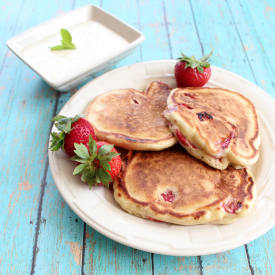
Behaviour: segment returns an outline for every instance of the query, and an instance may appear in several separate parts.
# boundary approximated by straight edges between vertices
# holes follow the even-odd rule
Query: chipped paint
[[[249,49],[247,45],[244,45],[245,50],[248,51]]]
[[[265,91],[266,89],[266,81],[262,80],[261,81],[262,87]]]
[[[70,246],[70,249],[71,253],[74,257],[74,259],[77,265],[80,265],[81,264],[82,254],[82,246],[83,245],[79,246],[80,243],[76,242],[66,242],[65,244]]]
[[[219,11],[221,18],[225,17],[224,16],[224,15],[221,9],[221,5],[220,3],[217,7]]]
[[[23,190],[27,191],[33,188],[33,185],[29,184],[29,180],[25,181],[23,181],[23,182],[19,184],[19,190],[22,190],[23,187]]]
[[[88,232],[85,233],[85,238],[88,239],[89,239],[92,234],[88,234],[90,233]]]
[[[9,205],[8,203],[8,208],[10,208],[13,195],[14,195],[15,191],[11,193],[10,198]]]
[[[65,206],[65,202],[62,198],[61,204],[61,208],[64,208]]]
[[[270,18],[270,12],[274,11],[274,9],[268,6],[268,7],[265,8],[264,14],[268,21]]]
[[[64,14],[64,11],[63,10],[59,10],[55,13],[58,15]]]

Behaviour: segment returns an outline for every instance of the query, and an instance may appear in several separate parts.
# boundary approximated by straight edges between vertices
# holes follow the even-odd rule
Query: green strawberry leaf
[[[100,157],[99,160],[101,161],[105,161],[109,162],[115,157],[120,155],[120,153],[112,152],[109,153]]]
[[[108,144],[110,145],[104,145],[99,149],[98,154],[100,156],[104,155],[108,153],[112,150],[114,146],[113,144]]]
[[[95,174],[96,183],[101,183],[100,177],[99,174],[99,170],[97,170],[96,169]]]
[[[210,58],[213,52],[213,49],[209,54],[203,57],[198,61],[203,62]]]
[[[78,156],[74,156],[70,158],[71,161],[75,161],[81,163],[87,163],[87,159],[78,158],[80,157]]]
[[[203,73],[204,69],[203,71],[203,67],[199,66],[198,65],[197,70],[201,73]]]
[[[112,179],[109,173],[103,169],[101,168],[99,169],[99,173],[100,179],[103,179],[101,180],[105,181],[109,182],[113,180]]]
[[[52,135],[51,136],[53,140],[51,140],[51,142],[56,141],[60,140],[59,139],[58,133],[54,132],[50,134]]]
[[[101,161],[100,163],[105,170],[110,171],[111,171],[111,167],[109,163],[106,161]]]
[[[198,63],[196,62],[194,63],[192,63],[191,68],[194,69],[198,66]]]
[[[72,122],[76,122],[81,118],[83,118],[87,115],[83,114],[79,114],[75,116],[72,120]]]
[[[62,131],[66,133],[69,133],[72,129],[71,128],[71,124],[72,124],[70,120],[68,123],[64,124],[63,129]]]
[[[76,150],[74,150],[75,154],[81,158],[85,159],[89,159],[89,155],[88,150],[85,146],[85,145],[81,143],[81,144],[74,143],[74,146]]]
[[[52,119],[52,121],[58,121],[63,118],[67,118],[67,117],[60,115],[57,116]]]
[[[196,69],[197,67],[198,72],[202,73],[204,72],[203,68],[207,68],[210,67],[210,63],[206,61],[210,58],[211,54],[212,56],[213,51],[212,51],[207,55],[198,60],[196,58],[194,55],[190,57],[186,56],[185,54],[181,52],[182,57],[179,57],[178,60],[182,62],[186,62],[185,65],[185,69],[189,67],[193,68],[191,69]]]
[[[87,180],[88,173],[86,170],[81,176],[81,181],[86,182]]]
[[[88,142],[91,159],[92,158],[94,159],[96,157],[97,153],[97,144],[95,140],[94,141],[91,135],[89,137],[89,142]]]
[[[64,142],[62,139],[61,141],[54,143],[52,143],[50,147],[51,151],[57,151],[63,146]]]
[[[77,166],[74,170],[73,175],[77,175],[83,173],[84,170],[87,166],[87,164],[81,164]]]

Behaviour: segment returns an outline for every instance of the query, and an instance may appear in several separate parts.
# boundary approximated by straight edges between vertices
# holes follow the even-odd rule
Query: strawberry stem
[[[89,185],[89,188],[99,183],[103,183],[107,187],[109,187],[109,183],[113,181],[108,171],[111,171],[111,167],[109,163],[113,158],[121,154],[114,152],[109,152],[113,149],[114,145],[110,144],[111,145],[105,145],[101,146],[98,151],[97,144],[90,134],[88,143],[89,147],[89,151],[85,145],[74,143],[75,149],[74,151],[76,155],[69,160],[71,160],[80,163],[74,170],[73,175],[81,174],[81,180]]]
[[[181,54],[182,56],[178,58],[179,61],[186,62],[185,67],[185,69],[189,67],[193,68],[191,69],[197,69],[201,73],[203,73],[203,68],[207,68],[210,67],[210,63],[206,61],[212,56],[213,51],[212,51],[207,55],[198,60],[196,58],[194,55],[190,57],[186,56],[185,54],[181,52]]]
[[[51,133],[52,139],[50,140],[51,146],[50,144],[50,149],[52,152],[57,151],[61,148],[64,152],[64,141],[66,134],[69,134],[72,130],[72,123],[76,122],[77,121],[81,118],[87,116],[85,114],[81,114],[77,115],[73,118],[60,115],[56,116],[51,120],[56,122],[54,124],[56,127],[60,132],[56,133],[56,132]]]

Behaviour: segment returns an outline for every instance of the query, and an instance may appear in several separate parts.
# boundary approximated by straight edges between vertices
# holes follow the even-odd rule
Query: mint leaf
[[[61,41],[62,45],[58,45],[53,47],[50,47],[51,50],[57,50],[72,49],[76,49],[76,47],[72,42],[72,37],[70,33],[66,30],[61,28],[61,37],[62,37]]]
[[[72,37],[70,33],[66,29],[62,29],[61,27],[61,31],[62,41],[61,39],[62,44],[65,43],[72,44]]]

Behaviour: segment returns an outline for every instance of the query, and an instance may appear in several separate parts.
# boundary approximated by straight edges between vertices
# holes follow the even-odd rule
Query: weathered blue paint
[[[201,257],[174,257],[159,255],[133,249],[117,243],[107,238],[86,225],[67,206],[55,186],[47,163],[47,150],[51,119],[63,106],[73,93],[60,93],[52,89],[7,49],[5,43],[10,37],[66,11],[88,4],[95,4],[100,6],[141,30],[146,37],[140,48],[118,65],[119,66],[150,60],[177,58],[181,50],[187,54],[194,54],[198,57],[214,48],[212,64],[227,69],[240,75],[257,84],[274,97],[275,93],[274,77],[275,13],[275,1],[225,1],[221,0],[201,1],[128,0],[114,1],[101,0],[57,1],[52,0],[42,3],[32,0],[18,1],[0,4],[0,134],[2,152],[0,159],[0,274],[27,274],[32,271],[38,274],[81,274],[82,270],[87,274],[246,274],[254,273],[271,274],[275,271],[274,248],[274,229],[263,236],[245,246],[227,252]]]

